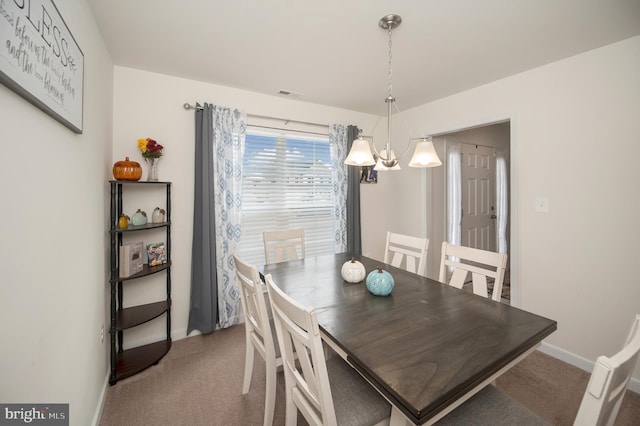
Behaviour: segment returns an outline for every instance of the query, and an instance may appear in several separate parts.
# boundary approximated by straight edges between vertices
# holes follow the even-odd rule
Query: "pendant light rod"
[[[385,101],[387,104],[387,117],[388,121],[387,138],[384,154],[378,153],[374,143],[374,150],[381,160],[383,165],[390,169],[394,167],[398,164],[398,157],[396,157],[392,154],[391,145],[392,123],[393,106],[395,102],[395,99],[392,93],[392,30],[398,27],[402,21],[402,19],[399,15],[393,14],[389,14],[379,20],[379,26],[388,31],[388,47],[389,51],[388,56],[388,95]]]
[[[392,124],[392,115],[396,100],[392,93],[392,30],[398,27],[402,21],[401,16],[394,14],[387,14],[378,21],[378,26],[388,31],[388,95],[385,100],[387,104],[387,117],[388,125],[385,149],[378,151],[372,137],[371,144],[360,134],[354,142],[345,162],[346,165],[363,166],[375,165],[375,170],[400,170],[398,160],[407,154],[414,140],[419,140],[412,158],[409,163],[409,167],[434,167],[442,164],[437,155],[430,137],[410,138],[406,150],[397,157],[391,146]],[[371,145],[377,158],[377,163],[371,152]]]

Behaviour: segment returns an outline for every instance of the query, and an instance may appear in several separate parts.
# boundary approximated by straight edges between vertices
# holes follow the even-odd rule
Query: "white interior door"
[[[495,149],[463,143],[462,148],[461,175],[462,209],[461,232],[461,245],[469,247],[492,251],[496,251],[495,210]]]

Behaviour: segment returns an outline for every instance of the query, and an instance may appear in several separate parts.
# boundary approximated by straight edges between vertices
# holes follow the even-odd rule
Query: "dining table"
[[[459,289],[364,256],[340,253],[266,265],[260,270],[263,275],[270,274],[277,286],[298,302],[315,309],[323,340],[355,369],[392,404],[390,425],[433,424],[535,350],[543,340],[557,329],[557,322],[542,316]],[[394,288],[389,296],[377,296],[368,291],[365,281],[357,283],[346,282],[341,275],[342,266],[353,259],[363,263],[367,274],[380,268],[390,273],[394,281]]]

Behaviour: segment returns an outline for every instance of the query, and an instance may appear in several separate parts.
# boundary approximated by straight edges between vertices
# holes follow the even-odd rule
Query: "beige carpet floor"
[[[176,341],[169,352],[158,364],[137,375],[121,381],[107,390],[100,426],[172,425],[177,426],[218,425],[223,426],[244,425],[261,425],[263,416],[265,365],[261,358],[256,354],[251,390],[247,395],[241,395],[244,355],[244,325],[239,325],[204,336],[196,336]],[[588,373],[536,351],[500,378],[495,385],[553,425],[572,425],[589,378]],[[616,426],[640,425],[640,395],[627,391]],[[279,372],[278,379],[274,425],[284,425],[284,376]]]

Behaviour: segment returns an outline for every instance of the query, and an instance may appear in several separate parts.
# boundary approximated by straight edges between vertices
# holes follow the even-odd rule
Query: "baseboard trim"
[[[548,355],[567,363],[579,368],[589,373],[593,371],[595,363],[586,359],[544,342],[543,341],[538,350]],[[640,380],[632,377],[628,386],[628,389],[636,393],[640,394]]]
[[[91,425],[94,426],[99,426],[106,398],[107,389],[109,388],[110,367],[108,367],[106,373],[100,396],[99,396],[93,418]],[[195,329],[188,337],[186,331],[187,331],[186,327],[181,329],[172,331],[172,340],[175,341],[200,334],[202,333]],[[147,337],[148,341],[140,343],[141,342],[136,342],[135,346],[153,342],[164,339],[167,335],[161,335],[159,336],[155,336]]]
[[[108,383],[110,372],[108,368],[107,370],[101,393],[98,399],[98,402],[95,410],[93,419],[91,425],[94,426],[99,426],[103,410],[106,397],[106,393],[108,388]]]

